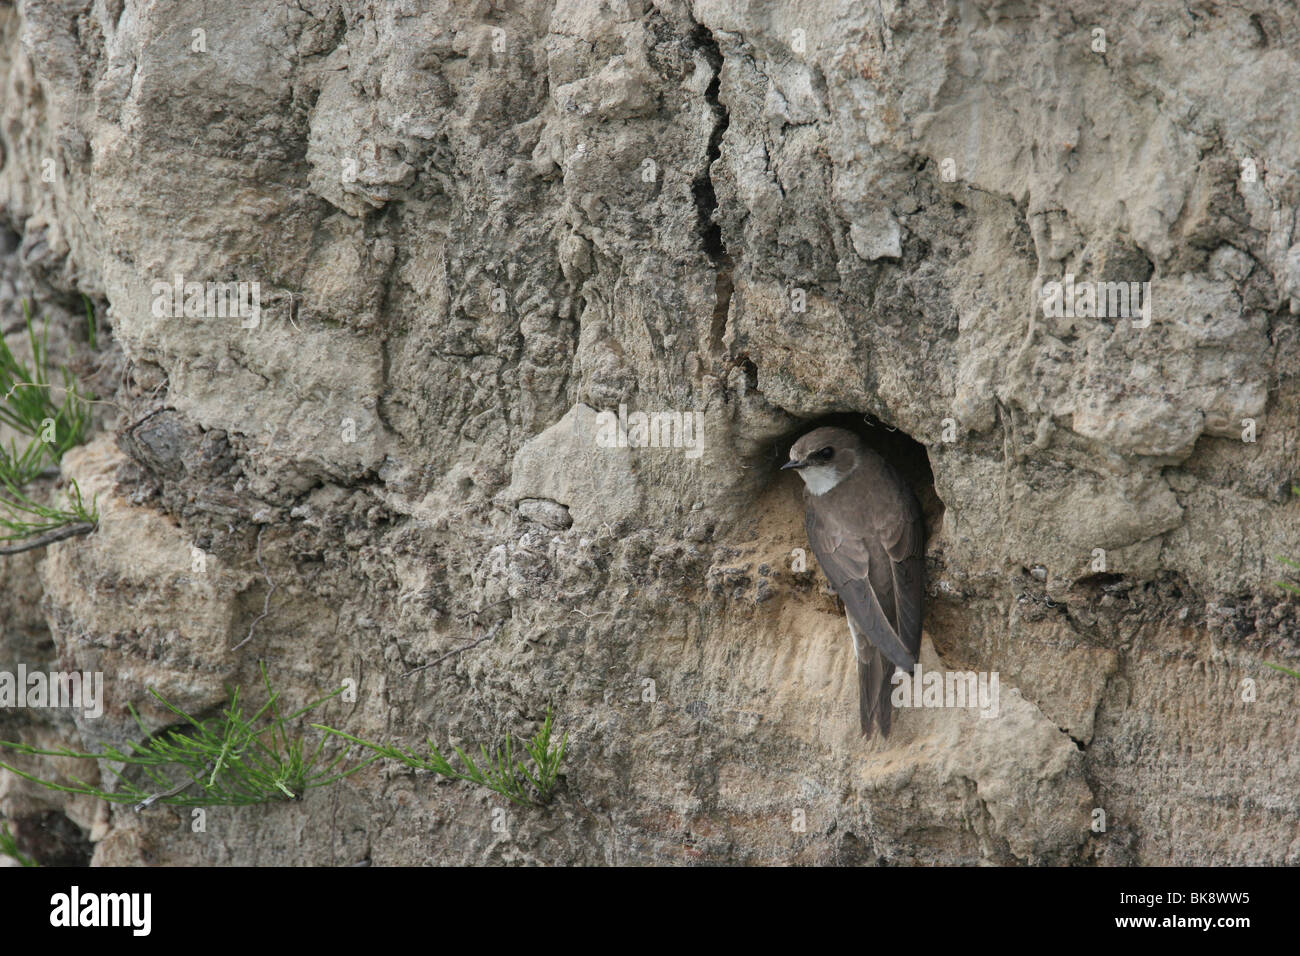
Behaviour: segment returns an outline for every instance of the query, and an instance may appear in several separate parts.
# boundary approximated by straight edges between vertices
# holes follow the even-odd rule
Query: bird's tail
[[[892,706],[891,702],[892,678],[895,668],[878,649],[871,648],[857,662],[859,682],[860,721],[862,733],[868,737],[872,734],[873,723],[879,728],[882,738],[887,738],[891,727]]]

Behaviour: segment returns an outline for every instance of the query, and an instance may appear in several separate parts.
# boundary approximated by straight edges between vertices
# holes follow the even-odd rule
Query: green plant
[[[510,735],[490,755],[485,746],[480,745],[483,767],[478,766],[471,757],[459,747],[452,748],[465,769],[457,770],[430,740],[426,742],[430,754],[424,756],[390,745],[377,744],[328,727],[312,725],[318,729],[370,750],[382,757],[395,760],[413,769],[428,771],[453,779],[467,780],[485,787],[520,805],[538,805],[549,801],[556,784],[567,745],[567,731],[557,746],[552,746],[552,713],[549,706],[543,725],[534,737],[525,743],[524,748],[530,759],[531,768],[516,760]]]
[[[129,753],[110,746],[100,753],[85,753],[62,749],[50,750],[12,742],[0,742],[0,746],[18,753],[106,761],[137,768],[155,789],[147,789],[127,778],[123,770],[113,770],[120,788],[109,792],[74,778],[75,787],[44,780],[1,762],[0,767],[55,791],[93,795],[114,804],[134,803],[139,811],[155,803],[192,807],[207,806],[240,806],[300,798],[305,791],[331,784],[380,759],[378,755],[337,773],[353,748],[347,747],[327,761],[323,754],[327,734],[310,751],[302,736],[291,734],[287,725],[344,691],[343,687],[283,717],[279,712],[279,692],[272,691],[264,664],[262,676],[268,699],[257,711],[246,717],[237,686],[219,717],[200,721],[169,703],[152,688],[149,693],[182,721],[182,728],[150,735],[133,707],[130,711],[145,735],[144,744],[131,743]]]
[[[1274,664],[1268,662],[1264,662],[1266,666],[1295,678],[1300,679],[1300,672],[1293,670]]]
[[[11,478],[0,469],[0,531],[0,542],[19,540],[35,535],[48,534],[67,527],[71,533],[92,530],[98,520],[98,509],[95,501],[87,508],[76,480],[70,480],[66,507],[45,505],[28,496]]]
[[[0,821],[0,855],[9,857],[15,860],[25,867],[37,867],[38,863],[33,859],[22,852],[18,847],[15,839],[10,831],[6,822]]]
[[[1289,581],[1279,580],[1274,584],[1293,594],[1300,595],[1300,586]],[[1263,662],[1269,667],[1295,678],[1300,679],[1300,672],[1271,663]],[[1300,562],[1284,556],[1277,556],[1277,560],[1293,570],[1300,570]],[[1300,496],[1300,486],[1292,486],[1291,490],[1294,495]]]
[[[291,734],[289,724],[343,692],[343,687],[283,717],[279,710],[279,692],[273,691],[264,664],[260,670],[268,699],[256,712],[246,717],[238,686],[229,695],[229,702],[218,717],[200,721],[176,707],[151,688],[150,694],[182,721],[182,727],[159,734],[149,733],[134,708],[129,708],[144,736],[144,743],[131,743],[127,752],[111,746],[98,753],[42,748],[22,743],[0,741],[0,748],[26,755],[107,761],[122,768],[110,768],[118,787],[111,792],[72,777],[73,786],[45,780],[0,761],[0,767],[52,790],[94,796],[115,804],[134,804],[139,811],[155,803],[183,806],[240,806],[300,798],[305,791],[334,783],[379,760],[393,758],[406,766],[480,784],[521,805],[539,805],[549,800],[556,785],[567,746],[567,732],[557,745],[553,741],[553,716],[549,706],[541,729],[523,745],[529,764],[517,759],[510,734],[491,754],[481,745],[482,767],[460,748],[453,748],[464,769],[457,770],[430,741],[428,756],[364,740],[325,725],[311,724],[323,736],[310,751],[301,734]],[[354,746],[371,751],[373,755],[342,770]],[[327,760],[324,753],[327,740],[337,737],[348,743]],[[128,768],[136,768],[150,788],[127,777]]]
[[[32,364],[20,360],[0,336],[0,423],[8,426],[26,439],[25,445],[12,438],[7,448],[0,444],[0,543],[43,535],[32,547],[93,529],[99,517],[96,507],[85,508],[79,487],[72,481],[66,506],[48,505],[30,496],[22,489],[36,479],[57,470],[64,454],[83,440],[90,422],[89,399],[79,393],[74,377],[66,367],[61,369],[62,386],[51,385],[50,361],[47,344],[48,321],[38,337],[27,302],[22,305]],[[95,337],[93,311],[87,298],[88,336],[93,344]],[[28,547],[0,548],[0,554],[15,553]]]
[[[93,352],[98,349],[97,338],[97,324],[94,314],[93,303],[89,297],[83,294],[82,297],[87,319],[87,338],[89,346]]]
[[[82,441],[90,421],[89,401],[79,393],[74,376],[65,366],[60,371],[62,386],[51,385],[50,360],[47,346],[48,320],[38,337],[28,304],[24,300],[23,309],[31,358],[30,366],[15,355],[4,339],[0,338],[0,421],[30,439],[27,447],[20,453],[16,443],[11,441],[9,450],[0,451],[0,468],[15,478],[15,484],[24,484],[38,474],[45,461],[57,466],[65,452]],[[53,395],[56,390],[61,392],[63,400],[57,401]]]
[[[1274,584],[1293,594],[1300,595],[1300,586],[1288,581],[1280,580]],[[1277,556],[1277,560],[1289,567],[1296,570],[1300,570],[1300,562],[1283,556]]]

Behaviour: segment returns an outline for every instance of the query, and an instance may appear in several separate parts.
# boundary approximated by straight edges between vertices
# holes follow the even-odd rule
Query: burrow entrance
[[[928,542],[938,533],[944,511],[944,505],[935,492],[933,475],[926,447],[903,431],[888,425],[874,416],[857,413],[836,413],[804,420],[798,425],[774,438],[771,443],[770,464],[773,480],[777,480],[781,465],[787,461],[790,447],[799,437],[818,427],[840,427],[857,433],[867,446],[878,453],[895,468],[916,496],[924,516]]]

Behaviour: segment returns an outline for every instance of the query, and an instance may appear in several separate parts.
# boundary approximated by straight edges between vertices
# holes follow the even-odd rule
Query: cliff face
[[[492,816],[500,801],[473,788],[375,768],[293,804],[209,811],[204,834],[178,812],[113,810],[0,775],[0,808],[16,820],[69,819],[93,840],[96,863],[766,862],[1300,863],[1300,683],[1261,665],[1300,660],[1295,605],[1281,601],[1277,555],[1300,555],[1295,482],[1300,370],[1300,16],[1267,3],[1021,4],[574,0],[510,3],[49,0],[0,7],[6,329],[18,295],[35,294],[56,317],[77,292],[106,304],[99,436],[63,463],[102,507],[98,532],[1,563],[4,662],[105,673],[103,718],[0,712],[0,738],[93,745],[132,737],[131,703],[160,727],[145,688],[201,712],[266,666],[291,703],[355,679],[357,700],[322,712],[335,727],[400,743],[475,742],[534,727],[550,701],[571,739],[564,786],[551,807]],[[806,548],[795,479],[776,470],[790,439],[822,420],[857,424],[913,481],[930,523],[923,668],[999,674],[998,716],[955,707],[902,710],[887,742],[859,736],[852,654],[842,616]],[[699,448],[600,448],[598,411],[687,415]],[[174,308],[175,277],[184,283],[247,283],[261,313],[199,317]],[[492,639],[412,672],[497,627]]]

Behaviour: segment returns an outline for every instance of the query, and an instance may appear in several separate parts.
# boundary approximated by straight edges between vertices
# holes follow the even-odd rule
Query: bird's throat
[[[834,468],[827,467],[810,466],[800,470],[800,475],[805,483],[809,493],[815,496],[821,496],[830,491],[842,481],[844,476],[838,474]]]

